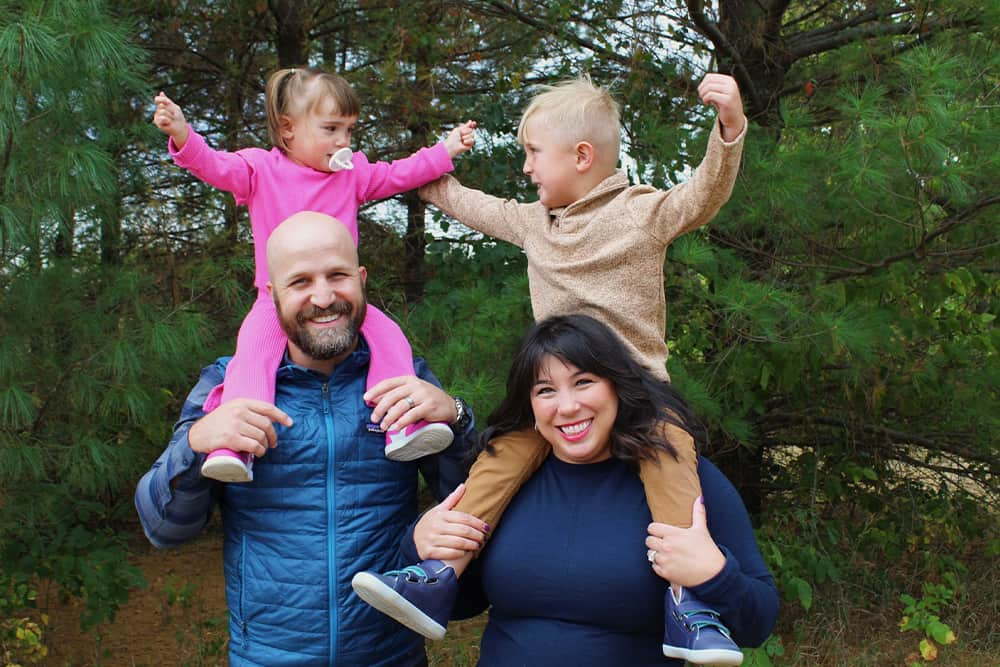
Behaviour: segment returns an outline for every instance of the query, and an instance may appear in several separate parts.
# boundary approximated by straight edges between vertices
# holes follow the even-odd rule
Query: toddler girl
[[[180,107],[161,92],[155,98],[154,124],[169,137],[168,150],[176,163],[210,185],[233,193],[237,203],[248,206],[254,242],[256,300],[239,330],[236,352],[226,370],[224,384],[215,387],[205,403],[206,413],[234,398],[252,398],[273,403],[275,376],[287,343],[273,303],[265,288],[268,278],[265,250],[268,237],[278,224],[296,212],[307,210],[329,214],[347,226],[357,244],[357,212],[362,203],[392,196],[426,184],[453,169],[452,158],[470,149],[474,142],[474,123],[468,122],[452,130],[445,141],[394,162],[369,162],[363,152],[350,152],[350,142],[360,111],[360,100],[351,86],[341,76],[306,68],[280,69],[266,82],[265,103],[272,149],[246,148],[232,153],[214,150],[186,122]],[[401,330],[389,317],[370,304],[361,330],[371,350],[368,388],[389,377],[414,374],[410,345]],[[386,432],[385,456],[405,462],[440,451],[450,444],[453,432],[447,424],[420,422],[398,431]],[[252,456],[221,448],[208,456],[201,471],[204,476],[227,482],[252,481]]]

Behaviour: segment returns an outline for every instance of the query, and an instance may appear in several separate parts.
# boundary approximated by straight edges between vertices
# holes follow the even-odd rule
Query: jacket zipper
[[[336,513],[334,474],[335,464],[335,421],[330,407],[329,382],[324,382],[322,386],[322,410],[326,427],[327,445],[326,492],[327,502],[328,586],[328,595],[330,612],[329,633],[329,640],[330,650],[329,657],[331,665],[335,664],[337,652],[337,634],[338,622],[336,560]]]
[[[239,610],[242,646],[245,650],[248,646],[248,642],[247,623],[245,613],[245,603],[244,605],[246,586],[246,560],[247,540],[245,532],[241,537],[240,570],[240,583]]]

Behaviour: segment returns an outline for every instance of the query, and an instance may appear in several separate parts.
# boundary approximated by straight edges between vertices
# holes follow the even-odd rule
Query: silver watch
[[[456,410],[456,418],[451,425],[457,429],[463,429],[468,425],[471,420],[471,413],[462,397],[455,396],[454,399]]]

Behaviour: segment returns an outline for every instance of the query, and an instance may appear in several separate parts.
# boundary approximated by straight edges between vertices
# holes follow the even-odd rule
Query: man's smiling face
[[[325,215],[302,224],[290,219],[276,229],[269,244],[270,291],[282,326],[289,340],[290,355],[295,363],[327,372],[355,349],[367,306],[365,292],[366,270],[358,264],[352,237],[342,223]]]

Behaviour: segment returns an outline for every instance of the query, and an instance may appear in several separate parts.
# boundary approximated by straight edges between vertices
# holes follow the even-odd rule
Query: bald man
[[[370,351],[360,331],[366,313],[365,273],[347,228],[327,215],[305,211],[285,220],[268,239],[269,290],[288,338],[287,353],[277,376],[275,404],[245,398],[228,402],[206,415],[201,407],[210,390],[223,379],[227,357],[206,368],[188,397],[169,445],[138,485],[135,500],[146,535],[157,548],[173,547],[196,537],[218,501],[225,533],[224,562],[230,625],[229,664],[233,666],[331,665],[402,666],[427,664],[422,639],[359,600],[350,587],[352,576],[362,570],[386,571],[403,565],[398,549],[402,535],[417,516],[417,471],[440,500],[464,479],[463,461],[474,434],[468,406],[445,393],[421,359],[413,360],[418,375],[389,379],[374,387],[367,396],[374,408],[367,407],[364,394]],[[399,429],[420,419],[454,424],[455,440],[446,451],[411,462],[395,462],[383,456],[384,435],[364,427],[369,420]],[[224,484],[201,477],[199,471],[206,454],[221,447],[260,456],[251,484]]]

